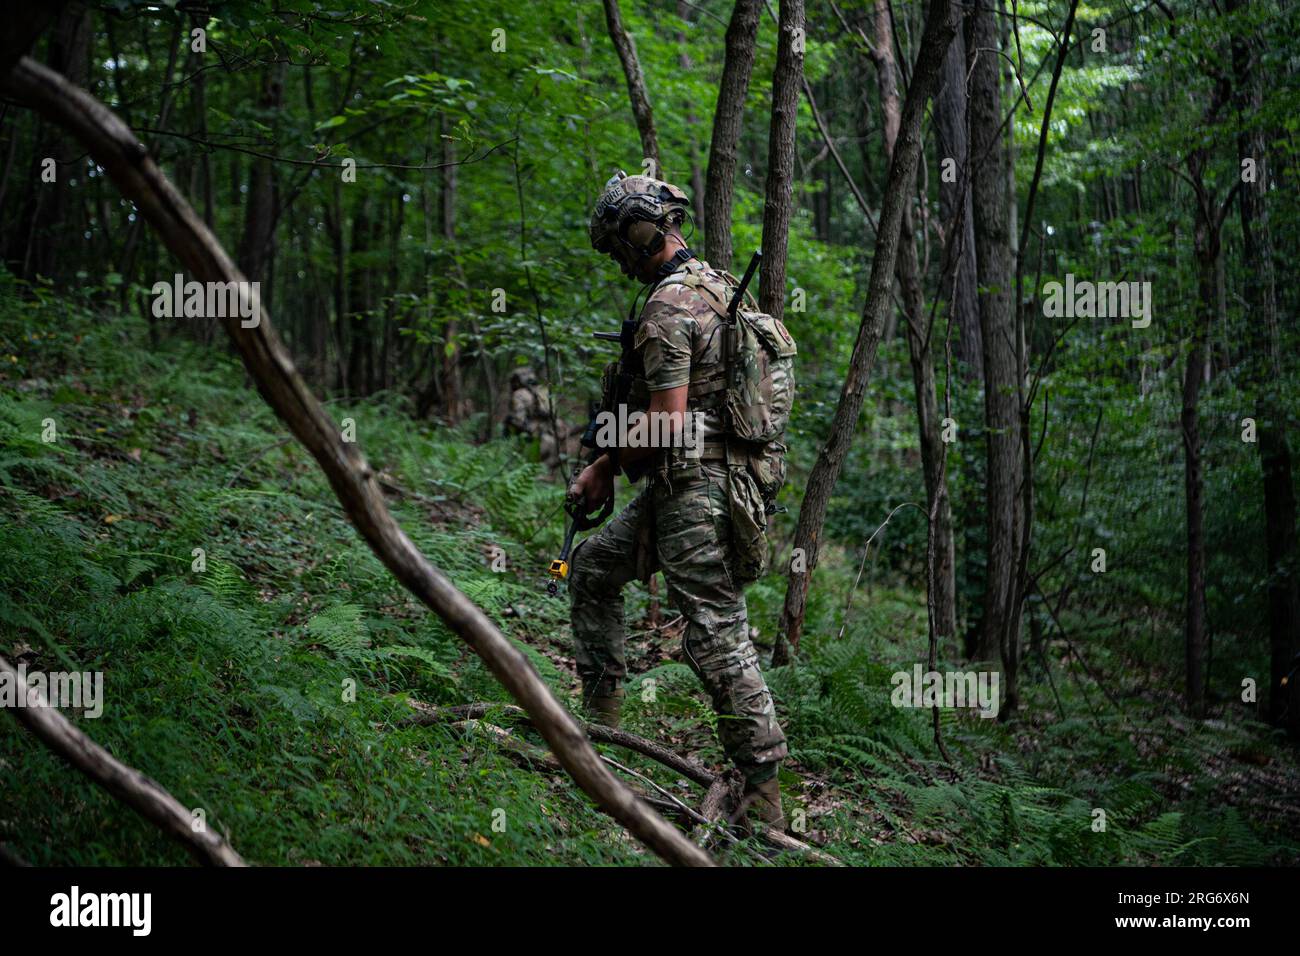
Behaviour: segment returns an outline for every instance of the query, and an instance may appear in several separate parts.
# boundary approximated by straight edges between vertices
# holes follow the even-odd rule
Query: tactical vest
[[[713,270],[697,260],[686,264],[660,282],[655,289],[680,283],[696,292],[714,315],[717,324],[703,330],[707,342],[712,334],[720,337],[719,361],[698,365],[692,360],[688,390],[688,411],[716,414],[723,435],[705,441],[701,460],[725,460],[732,464],[748,466],[769,513],[775,510],[774,500],[785,480],[785,446],[782,441],[792,406],[795,388],[794,358],[797,353],[795,342],[779,319],[761,312],[751,295],[738,311],[734,323],[728,314],[729,301],[738,281],[728,273]],[[649,393],[642,370],[631,391],[648,404]]]

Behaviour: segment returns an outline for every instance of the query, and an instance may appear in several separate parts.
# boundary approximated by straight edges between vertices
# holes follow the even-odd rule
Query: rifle
[[[601,410],[609,410],[617,414],[618,406],[626,402],[634,377],[631,366],[635,353],[635,337],[639,321],[635,318],[624,319],[619,333],[593,332],[593,337],[599,340],[618,342],[621,350],[620,359],[603,375],[601,403],[591,402],[589,422],[581,439],[581,446],[590,450],[587,464],[594,462],[602,452],[597,443],[598,417]],[[568,559],[576,532],[589,530],[600,525],[613,513],[613,497],[608,498],[599,513],[592,518],[582,513],[583,502],[570,495],[566,495],[565,508],[571,519],[560,555],[552,561],[548,571],[552,579],[547,586],[548,595],[555,596],[558,592],[558,582],[567,578],[569,570]],[[602,450],[610,456],[616,475],[619,470],[619,447],[615,447]],[[581,461],[575,465],[574,480],[580,473]],[[628,474],[628,479],[634,481],[641,476],[639,471],[636,475]]]
[[[738,380],[739,369],[734,359],[739,347],[739,331],[737,316],[744,294],[760,264],[762,256],[761,250],[756,250],[753,254],[744,275],[737,286],[727,308],[727,325],[723,338],[723,359],[729,388],[735,388],[740,384]]]
[[[592,332],[593,337],[600,340],[619,342],[621,350],[620,359],[604,376],[601,403],[591,402],[589,422],[581,439],[581,446],[590,450],[586,464],[594,462],[603,451],[609,455],[616,475],[619,470],[619,447],[600,449],[597,441],[599,413],[603,410],[617,411],[619,405],[626,402],[634,377],[631,366],[635,353],[635,336],[639,321],[634,317],[623,321],[620,333]],[[558,582],[567,578],[569,570],[568,560],[575,532],[588,530],[600,526],[613,512],[613,497],[608,498],[599,513],[592,518],[582,512],[583,502],[570,495],[566,495],[565,508],[571,519],[560,555],[552,561],[548,571],[552,579],[547,586],[548,595],[555,596],[558,592]],[[625,471],[630,481],[636,481],[643,472],[643,466],[634,474]],[[575,465],[573,479],[580,475],[581,461]]]
[[[733,323],[734,321],[744,294],[761,262],[762,255],[761,250],[756,250],[753,254],[746,270],[728,306],[728,316]]]
[[[612,515],[614,500],[612,494],[605,502],[600,512],[594,516],[583,514],[583,502],[574,495],[566,494],[565,509],[571,518],[560,554],[552,561],[548,570],[552,580],[547,583],[548,596],[557,596],[559,582],[567,578],[569,571],[569,559],[575,534],[579,531],[586,531],[599,526]],[[590,419],[581,439],[581,446],[590,449],[588,465],[600,455],[596,440],[600,407],[598,403],[592,402],[590,410]],[[582,466],[580,459],[574,469],[573,479],[576,479]]]
[[[635,339],[640,319],[631,318],[623,320],[619,333],[593,332],[592,336],[598,340],[619,342],[620,356],[615,368],[609,375],[610,379],[602,390],[602,409],[617,415],[619,408],[627,402],[635,376],[633,369],[636,360]],[[587,435],[583,435],[583,444],[593,450],[593,459],[600,452],[596,449],[594,415]],[[615,446],[604,450],[609,456],[616,475],[620,469],[620,449]],[[629,480],[635,482],[644,472],[644,468],[639,468],[633,473],[623,469]]]

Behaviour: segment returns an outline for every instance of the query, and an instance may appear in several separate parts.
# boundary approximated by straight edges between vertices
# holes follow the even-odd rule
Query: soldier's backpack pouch
[[[734,584],[741,585],[755,581],[766,573],[768,566],[768,543],[766,535],[767,522],[765,505],[757,484],[748,467],[729,467],[727,488],[732,529],[732,576]]]
[[[793,339],[779,320],[765,313],[740,311],[728,331],[727,359],[732,366],[724,401],[731,434],[748,443],[763,444],[780,439],[787,425],[794,397],[795,385],[793,366],[797,350]]]
[[[749,456],[749,468],[756,481],[761,496],[769,507],[766,513],[774,513],[777,495],[784,485],[786,477],[786,445],[772,440]]]

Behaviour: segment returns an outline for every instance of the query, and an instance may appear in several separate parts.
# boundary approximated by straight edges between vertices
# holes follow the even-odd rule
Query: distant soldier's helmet
[[[511,377],[511,389],[518,389],[535,385],[537,380],[534,370],[530,367],[524,366],[513,371]]]
[[[630,251],[643,258],[656,254],[664,245],[667,228],[682,222],[690,206],[689,198],[683,190],[671,184],[643,175],[628,176],[620,170],[606,184],[596,204],[590,223],[590,236],[592,247],[603,254],[625,253]]]

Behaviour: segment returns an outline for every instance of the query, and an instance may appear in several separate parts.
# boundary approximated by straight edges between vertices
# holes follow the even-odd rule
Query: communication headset
[[[628,177],[620,172],[606,184],[606,189],[597,204],[595,220],[602,224],[600,239],[594,243],[598,251],[609,253],[615,252],[628,266],[636,266],[663,250],[670,229],[681,224],[685,218],[687,200],[685,194],[665,183],[653,181],[653,187],[644,191],[630,192],[624,184]]]

